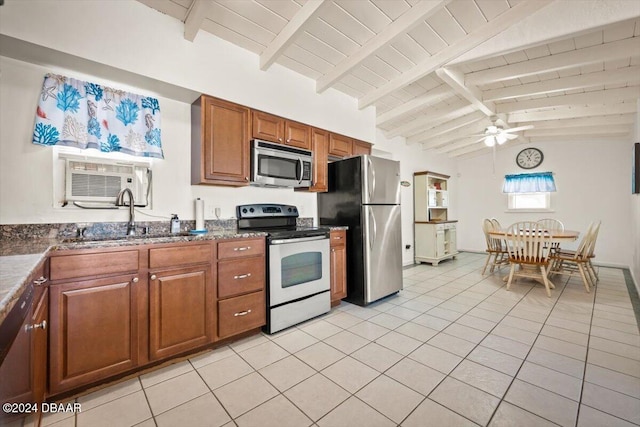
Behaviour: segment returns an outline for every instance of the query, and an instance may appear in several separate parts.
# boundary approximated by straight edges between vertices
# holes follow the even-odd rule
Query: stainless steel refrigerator
[[[382,158],[365,155],[333,162],[328,165],[328,193],[318,193],[318,212],[320,225],[337,225],[348,226],[347,235],[347,296],[345,300],[360,305],[366,305],[398,291],[402,289],[402,254],[399,162]]]

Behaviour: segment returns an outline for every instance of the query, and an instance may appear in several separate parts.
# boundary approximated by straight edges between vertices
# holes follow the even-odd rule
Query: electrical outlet
[[[409,250],[411,249],[411,245],[410,244],[406,244],[405,246],[405,250]]]

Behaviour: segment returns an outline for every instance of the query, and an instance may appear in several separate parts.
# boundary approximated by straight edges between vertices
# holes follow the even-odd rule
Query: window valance
[[[59,145],[70,146],[82,149],[93,148],[105,152],[119,152],[142,157],[164,158],[161,144],[160,107],[157,98],[138,95],[96,84],[54,74],[47,74],[44,79],[36,113],[35,124],[32,143],[43,145]]]
[[[556,187],[552,172],[540,172],[536,173],[520,174],[505,175],[502,193],[522,193],[545,192],[556,192]]]

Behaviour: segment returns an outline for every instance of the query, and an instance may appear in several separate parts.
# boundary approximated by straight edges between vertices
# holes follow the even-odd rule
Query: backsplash
[[[98,222],[92,223],[88,222],[68,223],[34,224],[10,224],[0,225],[0,236],[2,240],[15,239],[48,238],[69,238],[78,237],[78,231],[84,228],[84,237],[92,237],[110,235],[126,235],[127,221],[121,222]],[[144,228],[148,227],[148,234],[153,235],[166,234],[170,232],[170,223],[166,221],[140,221],[136,223],[136,234],[142,234]],[[221,220],[205,220],[205,228],[210,231],[235,230],[237,226],[237,219],[223,219]],[[195,228],[195,220],[181,220],[181,231],[188,231]],[[313,226],[313,218],[297,218],[297,226]]]

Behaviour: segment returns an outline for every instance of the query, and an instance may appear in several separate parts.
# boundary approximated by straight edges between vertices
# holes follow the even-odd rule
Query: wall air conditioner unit
[[[148,191],[151,178],[151,169],[146,165],[137,165],[133,163],[67,158],[65,162],[66,169],[65,190],[65,199],[81,207],[87,203],[102,203],[115,204],[117,196],[122,189],[128,188],[133,192],[135,206],[144,207],[148,206]]]

